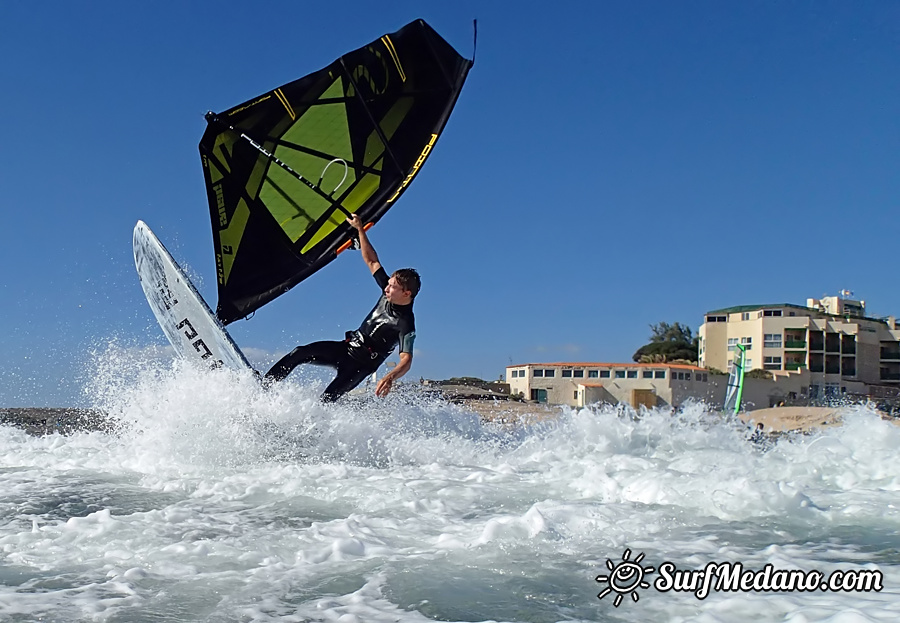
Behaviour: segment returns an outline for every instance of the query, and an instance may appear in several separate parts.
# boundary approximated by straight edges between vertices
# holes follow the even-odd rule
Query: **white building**
[[[526,399],[542,402],[580,407],[595,403],[627,403],[633,406],[679,406],[689,398],[705,399],[712,396],[707,371],[696,366],[671,364],[607,363],[529,363],[506,367],[506,378],[512,394],[520,394]]]

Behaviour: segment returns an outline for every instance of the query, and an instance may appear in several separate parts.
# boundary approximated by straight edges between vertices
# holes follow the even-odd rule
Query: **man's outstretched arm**
[[[399,363],[394,368],[378,381],[376,388],[376,395],[380,397],[384,397],[391,391],[393,383],[395,380],[405,375],[411,367],[412,361],[412,353],[401,352],[399,355]]]
[[[363,224],[356,213],[347,218],[347,222],[357,230],[358,234],[362,258],[369,268],[372,274],[376,273],[381,267],[378,257],[373,247],[367,237]]]

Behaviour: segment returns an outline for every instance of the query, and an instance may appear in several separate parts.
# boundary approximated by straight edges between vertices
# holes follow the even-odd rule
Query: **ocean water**
[[[555,421],[519,425],[487,424],[463,408],[411,392],[326,406],[316,401],[321,385],[291,381],[265,392],[250,377],[156,364],[136,367],[124,378],[110,365],[98,365],[89,394],[118,424],[117,432],[34,438],[13,427],[0,427],[0,621],[211,622],[315,621],[354,622],[495,621],[750,621],[831,622],[892,621],[900,618],[900,429],[864,407],[846,407],[843,425],[806,436],[784,437],[768,447],[748,442],[749,429],[698,404],[676,411],[658,409],[638,414],[614,408],[567,410]],[[876,572],[881,590],[727,590],[658,590],[663,562],[685,572],[716,563],[743,569],[831,573]]]

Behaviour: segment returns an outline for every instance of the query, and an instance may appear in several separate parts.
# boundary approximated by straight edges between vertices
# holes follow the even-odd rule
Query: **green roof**
[[[812,311],[817,312],[818,310],[799,305],[787,303],[777,303],[773,304],[745,305],[732,307],[709,311],[706,315],[713,314],[719,314],[738,313],[763,309],[782,308],[791,308],[800,309],[806,311]]]
[[[789,308],[801,310],[808,313],[813,313],[832,318],[839,318],[843,319],[848,317],[885,324],[892,329],[886,318],[878,318],[866,316],[858,316],[847,314],[840,315],[830,314],[817,309],[795,304],[785,303],[774,303],[776,304],[747,305],[735,306],[706,312],[705,316],[723,314],[738,313],[766,309]]]

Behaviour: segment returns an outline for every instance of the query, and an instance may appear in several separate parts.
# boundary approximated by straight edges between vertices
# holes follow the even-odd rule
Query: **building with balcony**
[[[793,376],[798,377],[802,392],[812,399],[835,397],[846,393],[868,395],[872,386],[883,386],[900,389],[900,333],[895,318],[871,318],[865,316],[865,302],[838,297],[825,297],[821,300],[808,298],[806,306],[790,304],[750,305],[732,307],[708,312],[698,334],[700,338],[699,363],[701,367],[729,371],[736,343],[747,348],[748,370],[761,369],[771,371],[776,379]]]

